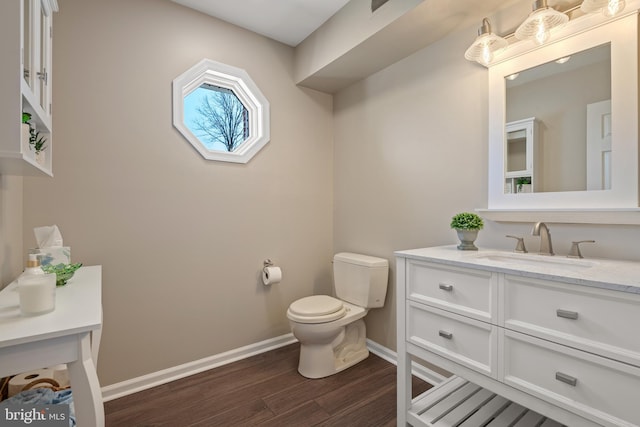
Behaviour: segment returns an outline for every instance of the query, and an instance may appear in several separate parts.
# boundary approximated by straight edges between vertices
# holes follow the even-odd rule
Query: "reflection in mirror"
[[[527,177],[533,185],[527,190],[535,192],[553,192],[599,190],[611,189],[611,44],[607,43],[520,72],[505,78],[507,134],[505,152],[505,193],[517,192],[516,180]],[[525,139],[526,126],[522,123],[535,117],[534,134]],[[513,122],[520,124],[514,127]]]
[[[208,150],[219,150],[233,152],[249,137],[249,128],[248,123],[249,115],[248,111],[232,90],[209,84],[204,83],[184,97],[184,123],[189,129],[202,143]]]

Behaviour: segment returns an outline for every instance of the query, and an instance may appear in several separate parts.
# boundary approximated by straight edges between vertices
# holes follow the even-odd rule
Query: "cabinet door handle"
[[[439,289],[450,292],[453,290],[453,285],[449,284],[441,283],[439,285]]]
[[[441,330],[439,332],[439,336],[444,338],[447,339],[452,339],[452,333]]]
[[[575,320],[578,319],[578,312],[570,311],[561,309],[557,309],[556,311],[557,317],[558,317]]]
[[[577,380],[576,378],[566,374],[560,372],[556,372],[555,376],[556,380],[567,384],[575,387],[577,384]]]

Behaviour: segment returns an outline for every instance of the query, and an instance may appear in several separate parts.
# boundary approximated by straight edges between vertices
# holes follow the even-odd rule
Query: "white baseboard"
[[[106,386],[101,388],[103,400],[105,402],[122,397],[192,375],[275,349],[297,342],[291,333],[242,347],[212,356],[166,369]]]
[[[212,356],[159,371],[117,383],[102,387],[102,393],[103,401],[106,402],[186,377],[275,349],[297,342],[291,333],[242,347]],[[447,378],[432,370],[415,363],[412,363],[412,371],[414,375],[433,385],[438,385]],[[397,365],[397,353],[367,338],[367,347],[374,354],[391,363]]]
[[[412,374],[430,384],[436,386],[438,385],[448,378],[428,368],[418,364],[416,362],[412,362]],[[372,353],[385,360],[397,366],[397,353],[371,340],[367,339],[367,346]]]

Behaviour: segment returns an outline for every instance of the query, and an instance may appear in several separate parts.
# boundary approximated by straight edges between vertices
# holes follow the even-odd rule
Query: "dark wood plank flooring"
[[[200,427],[227,426],[360,426],[367,427],[396,425],[396,366],[372,354],[364,361],[338,374],[322,379],[310,380],[299,375],[297,371],[299,344],[293,344],[227,365],[105,403],[106,427],[149,427],[154,426],[181,427],[196,426]],[[414,395],[420,394],[432,386],[414,377],[413,384]]]

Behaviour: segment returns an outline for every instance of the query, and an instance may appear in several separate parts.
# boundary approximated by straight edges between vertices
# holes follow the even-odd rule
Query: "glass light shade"
[[[565,14],[548,7],[545,0],[539,0],[534,3],[534,10],[516,30],[515,35],[518,39],[523,40],[531,39],[540,44],[545,43],[549,38],[551,29],[563,25],[568,22],[569,17]]]
[[[619,13],[624,9],[626,5],[625,0],[584,0],[580,8],[582,12],[586,13],[590,13],[600,11],[606,16],[612,17]]]
[[[492,62],[494,55],[502,51],[508,46],[508,42],[503,38],[491,32],[491,27],[488,20],[484,18],[482,27],[478,31],[479,34],[471,46],[465,51],[465,59],[475,61],[487,67]]]

